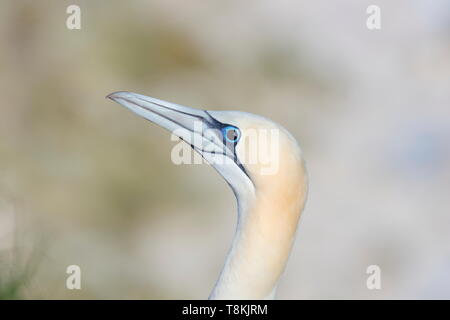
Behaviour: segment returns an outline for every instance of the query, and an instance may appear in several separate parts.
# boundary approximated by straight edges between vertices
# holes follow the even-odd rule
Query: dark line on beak
[[[189,132],[198,133],[188,128],[177,121],[170,118],[158,112],[141,105],[138,105],[134,102],[126,98],[121,97],[117,99],[121,99],[131,104],[148,111],[157,115],[189,131]],[[191,116],[200,120],[209,123],[209,122],[202,117],[200,116],[191,114],[170,108],[160,104],[152,102],[150,102],[140,98],[136,98],[147,103],[155,104],[156,105],[170,110],[174,112],[178,112],[186,115]],[[209,139],[203,135],[203,130],[202,133],[202,138],[212,143],[218,147],[222,149],[224,147],[218,144],[213,140]],[[150,122],[155,123],[154,122],[148,119],[145,120],[150,121]],[[220,154],[224,154],[226,157],[227,155],[223,153]],[[209,114],[207,116],[211,117]]]
[[[150,109],[144,106],[138,105],[134,102],[126,98],[122,98],[122,97],[118,99],[121,99],[140,108],[141,108],[157,115],[169,121],[174,123],[182,128],[183,128],[191,132],[193,132],[194,131],[186,127],[182,124],[175,120],[171,119],[164,115],[156,111]],[[148,119],[145,120],[147,120],[153,123],[155,123],[154,122]],[[168,109],[175,111],[177,111],[169,108]],[[146,101],[147,103],[149,102],[147,101]]]
[[[165,108],[173,111],[176,112],[194,117],[198,119],[204,120],[204,118],[198,115],[188,113],[188,112],[177,110],[161,104],[154,102],[145,100],[145,99],[139,97],[135,97],[135,98],[144,102],[154,104],[163,108]],[[144,107],[142,107],[150,111],[151,111]]]
[[[223,124],[210,115],[207,110],[201,110],[206,114],[208,118],[182,111],[171,108],[164,105],[143,99],[135,96],[135,98],[144,102],[153,104],[162,108],[168,109],[169,110],[196,118],[206,123],[210,127],[214,129],[221,129],[224,124]],[[186,127],[180,123],[156,111],[152,110],[147,107],[139,105],[132,101],[124,97],[112,98],[109,95],[106,97],[117,102],[116,99],[121,99],[131,104],[155,114],[191,132],[195,133],[196,132]],[[224,147],[234,154],[234,159],[232,159],[236,164],[244,173],[249,179],[253,183],[252,179],[245,168],[240,162],[237,157],[235,150],[230,150],[226,144],[222,143],[223,147],[219,145],[214,141],[205,137],[202,130],[202,137],[215,145],[220,148]],[[182,137],[178,137],[183,141],[187,143],[195,150],[207,161],[201,152],[213,154],[220,154],[229,157],[226,153],[219,153],[207,151],[197,148],[190,143],[186,142]],[[153,121],[146,119],[147,120],[153,123]]]

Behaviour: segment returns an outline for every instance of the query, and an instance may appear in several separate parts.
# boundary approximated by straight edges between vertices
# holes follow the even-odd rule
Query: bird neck
[[[293,172],[281,172],[266,188],[259,188],[253,197],[238,197],[238,219],[236,231],[230,250],[219,278],[209,298],[214,299],[269,299],[274,298],[276,287],[280,276],[285,268],[294,240],[299,218],[304,205],[307,189],[305,172],[302,163],[301,167]]]

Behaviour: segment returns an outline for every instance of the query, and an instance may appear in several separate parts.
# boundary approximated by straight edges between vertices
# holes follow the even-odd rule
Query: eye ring
[[[227,126],[222,129],[223,135],[228,142],[233,143],[237,143],[239,140],[241,136],[240,130],[236,127],[232,126]]]

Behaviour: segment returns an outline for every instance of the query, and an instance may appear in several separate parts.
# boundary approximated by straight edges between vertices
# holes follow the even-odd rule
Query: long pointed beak
[[[132,92],[121,91],[109,94],[107,97],[146,119],[168,130],[189,144],[203,156],[205,152],[214,153],[226,154],[226,148],[221,138],[220,131],[221,123],[211,117],[207,111],[179,105]]]

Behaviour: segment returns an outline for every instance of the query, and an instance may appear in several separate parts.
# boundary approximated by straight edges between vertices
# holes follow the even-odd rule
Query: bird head
[[[304,172],[301,151],[295,139],[283,127],[268,119],[258,115],[237,111],[209,111],[183,106],[135,93],[122,91],[109,94],[108,98],[118,103],[146,119],[168,130],[191,146],[193,150],[197,151],[209,164],[213,166],[232,188],[237,198],[247,197],[254,197],[257,192],[269,192],[273,190],[291,190],[292,185],[298,184]]]

